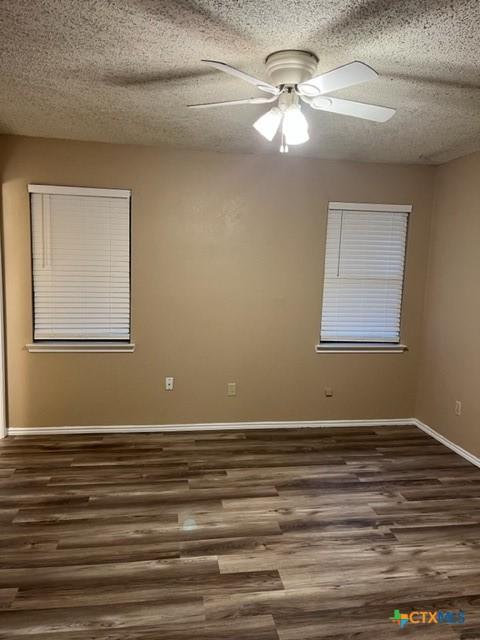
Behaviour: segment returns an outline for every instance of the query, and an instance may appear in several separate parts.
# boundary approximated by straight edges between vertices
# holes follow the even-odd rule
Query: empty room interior
[[[401,637],[442,640],[480,640],[480,42],[479,0],[249,0],[3,0],[0,4],[0,640],[387,640]]]

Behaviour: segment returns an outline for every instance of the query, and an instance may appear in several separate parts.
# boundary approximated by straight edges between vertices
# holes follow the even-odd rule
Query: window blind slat
[[[34,339],[89,340],[130,340],[130,198],[122,193],[122,197],[96,196],[94,191],[90,190],[89,195],[53,193],[31,193],[34,303]]]
[[[352,204],[345,210],[329,209],[328,216],[321,329],[321,342],[400,342],[400,320],[408,213],[396,211],[375,211],[355,210]]]

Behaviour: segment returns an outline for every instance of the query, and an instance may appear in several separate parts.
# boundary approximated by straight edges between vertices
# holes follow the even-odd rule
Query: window
[[[130,338],[130,191],[111,189],[94,189],[29,185],[31,209],[33,290],[33,335],[35,344],[42,341],[128,343]]]
[[[348,203],[330,203],[328,214],[320,345],[317,350],[352,347],[378,349],[387,344],[400,346],[400,326],[408,216],[411,206],[354,204]]]

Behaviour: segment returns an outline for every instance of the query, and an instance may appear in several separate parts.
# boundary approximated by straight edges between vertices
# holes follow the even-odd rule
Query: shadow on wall
[[[0,368],[0,393],[4,392],[4,399],[0,398],[0,408],[3,415],[0,415],[0,437],[6,436],[6,426],[8,423],[8,415],[7,411],[8,407],[8,386],[6,360],[6,338],[5,294],[3,289],[0,293],[0,297],[3,307],[1,311],[3,317],[4,329],[3,327],[4,334],[0,338],[0,344],[2,347],[0,350],[0,356],[3,360],[3,367]],[[0,286],[4,287],[5,280],[4,241],[3,199],[3,177],[7,159],[7,142],[4,136],[0,136]]]
[[[32,406],[32,396],[35,385],[35,374],[28,366],[27,351],[23,350],[20,359],[12,352],[16,350],[16,345],[9,344],[7,337],[11,332],[15,332],[18,325],[24,322],[19,313],[23,306],[18,303],[18,296],[24,298],[24,292],[23,279],[16,268],[8,268],[8,254],[9,250],[16,252],[20,250],[23,260],[27,260],[28,268],[28,300],[31,300],[30,287],[30,253],[29,230],[27,248],[22,251],[16,241],[14,250],[6,241],[9,227],[6,213],[9,189],[12,183],[19,183],[23,192],[25,185],[24,179],[7,176],[7,168],[15,152],[14,138],[8,135],[0,135],[0,235],[3,294],[4,350],[4,373],[6,425],[10,424],[11,397],[15,394],[16,402],[25,407],[26,412],[25,419],[29,420],[29,414]],[[21,365],[19,371],[19,376],[16,376],[17,383],[12,386],[9,374],[12,358]],[[13,298],[14,305],[9,304],[7,309],[7,298]],[[29,228],[29,216],[25,222]],[[29,316],[26,322],[31,322]]]

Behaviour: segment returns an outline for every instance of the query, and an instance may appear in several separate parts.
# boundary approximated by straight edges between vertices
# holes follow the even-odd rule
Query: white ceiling
[[[201,65],[200,58],[219,59],[264,78],[263,60],[272,51],[288,48],[309,49],[320,57],[320,72],[357,59],[372,65],[382,77],[377,81],[339,92],[335,95],[395,107],[399,111],[389,123],[377,124],[312,110],[308,114],[312,136],[310,142],[294,150],[300,155],[369,161],[436,163],[480,149],[480,0],[269,0],[265,1],[207,0],[2,0],[0,7],[0,132],[7,133],[123,143],[168,144],[227,151],[276,153],[278,145],[265,142],[250,125],[268,107],[248,105],[215,110],[194,111],[184,108],[187,103],[255,96],[255,88]]]

